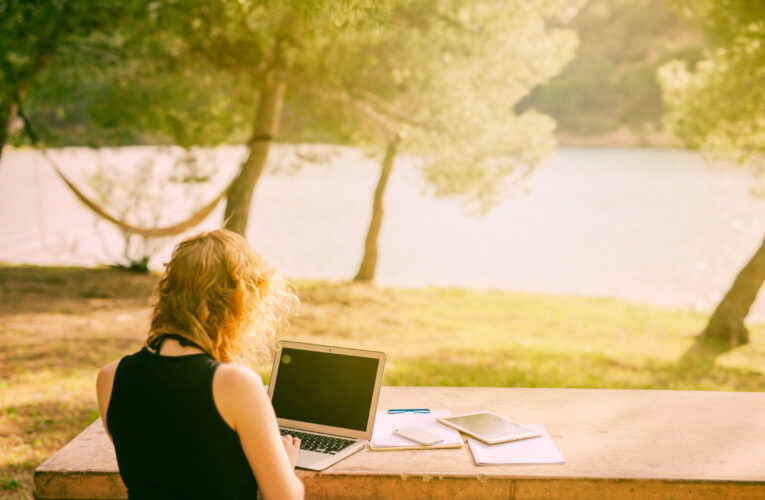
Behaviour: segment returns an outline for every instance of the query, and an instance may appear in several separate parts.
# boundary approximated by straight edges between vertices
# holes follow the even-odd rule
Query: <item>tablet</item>
[[[490,412],[475,412],[477,413],[464,414],[438,418],[437,421],[478,439],[488,444],[493,444],[530,438],[540,437],[542,433],[497,415]]]

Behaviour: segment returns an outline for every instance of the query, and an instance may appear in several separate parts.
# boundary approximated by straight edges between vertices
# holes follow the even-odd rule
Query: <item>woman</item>
[[[130,499],[161,498],[241,498],[256,499],[258,487],[265,498],[303,498],[303,485],[293,471],[300,440],[279,434],[275,414],[259,377],[243,363],[266,356],[287,309],[298,300],[274,271],[238,234],[222,229],[187,239],[177,246],[158,285],[158,295],[145,348],[103,367],[97,377],[97,395],[101,417],[115,447],[119,468]]]

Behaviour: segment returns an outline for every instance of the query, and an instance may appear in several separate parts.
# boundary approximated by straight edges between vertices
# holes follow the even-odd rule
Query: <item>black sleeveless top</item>
[[[138,352],[123,358],[117,368],[107,414],[107,426],[114,442],[119,469],[130,499],[256,499],[257,483],[241,446],[238,435],[221,417],[213,401],[212,380],[219,363],[206,353],[173,357],[155,354],[145,347]]]

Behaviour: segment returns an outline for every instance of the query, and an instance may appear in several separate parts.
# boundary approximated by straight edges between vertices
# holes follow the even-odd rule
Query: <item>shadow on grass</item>
[[[153,274],[139,274],[123,270],[110,268],[50,267],[26,266],[7,266],[0,264],[0,315],[43,312],[55,312],[78,305],[86,306],[91,305],[94,299],[132,301],[142,306],[147,305],[158,277]]]
[[[696,336],[694,342],[681,357],[678,363],[680,367],[690,370],[707,370],[713,367],[717,358],[722,355],[732,350],[737,346],[730,342],[725,340],[706,337],[700,334]]]
[[[108,362],[136,351],[141,347],[141,341],[134,338],[116,337],[104,335],[96,337],[81,338],[45,339],[40,342],[32,343],[20,343],[6,342],[0,350],[0,377],[6,378],[30,372],[34,373],[47,370],[63,374],[68,372],[86,369],[95,369]]]
[[[302,281],[298,281],[298,292],[303,303],[319,306],[329,305],[334,306],[350,306],[354,307],[363,306],[389,306],[396,300],[396,293],[384,287],[380,287],[368,282],[340,281]]]
[[[421,356],[395,360],[386,372],[386,383],[393,385],[480,386],[513,387],[613,388],[638,389],[717,390],[761,391],[765,389],[765,374],[756,371],[702,364],[684,364],[651,360],[618,360],[599,354],[556,354],[528,351],[521,352],[504,350],[499,352],[438,351],[432,356]]]

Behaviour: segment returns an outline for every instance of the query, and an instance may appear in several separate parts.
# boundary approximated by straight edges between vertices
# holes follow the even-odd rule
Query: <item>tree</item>
[[[27,99],[27,109],[49,123],[65,123],[65,134],[44,133],[48,142],[76,140],[95,145],[128,142],[146,135],[165,143],[214,145],[245,133],[249,152],[229,190],[225,218],[228,228],[245,233],[253,193],[279,129],[288,87],[292,89],[293,114],[325,113],[334,115],[327,123],[352,143],[370,142],[369,128],[382,129],[389,175],[403,132],[409,137],[402,150],[428,155],[425,174],[440,196],[467,196],[484,208],[499,200],[502,183],[497,181],[520,169],[530,170],[552,147],[552,121],[530,111],[518,117],[512,107],[530,88],[556,72],[573,51],[573,36],[560,30],[545,35],[541,16],[576,4],[569,1],[536,1],[515,9],[490,2],[414,2],[406,0],[363,3],[330,2],[263,4],[244,2],[184,0],[148,3],[140,23],[124,23],[99,38],[95,55],[71,53],[65,71],[48,71]],[[385,183],[381,181],[367,247],[366,267],[372,275]],[[348,123],[359,124],[358,132],[348,134]]]
[[[239,100],[248,103],[244,110],[251,114],[247,143],[248,154],[230,188],[224,218],[224,226],[241,234],[246,232],[254,189],[265,167],[270,149],[279,134],[281,117],[288,85],[296,80],[295,74],[307,75],[307,82],[322,81],[323,73],[308,73],[307,68],[315,68],[328,44],[342,41],[343,35],[369,31],[375,28],[378,16],[384,16],[388,2],[367,0],[358,2],[328,0],[316,2],[294,1],[273,3],[187,0],[162,4],[157,10],[157,29],[173,33],[185,53],[205,62],[210,71],[226,74],[239,85]]]
[[[16,115],[18,105],[41,72],[55,67],[59,60],[82,48],[82,42],[96,32],[112,25],[115,19],[140,14],[142,1],[96,0],[63,0],[56,2],[31,2],[24,0],[0,0],[0,156],[8,138],[9,128]]]
[[[182,37],[189,24],[189,19],[180,15],[178,2],[135,0],[119,15],[107,11],[104,25],[62,43],[56,55],[54,64],[41,69],[34,80],[29,83],[23,101],[24,109],[42,140],[49,146],[84,145],[95,147],[142,143],[173,144],[183,147],[216,145],[242,134],[250,125],[250,109],[253,99],[251,86],[227,72],[214,71],[208,62],[193,51],[192,44]],[[37,27],[33,19],[25,28],[33,33]],[[94,9],[103,2],[92,0]],[[17,141],[28,140],[17,133]]]
[[[730,159],[750,169],[756,175],[761,175],[765,167],[765,57],[765,2],[741,0],[697,0],[691,4],[677,3],[678,8],[701,27],[708,36],[712,47],[704,59],[690,69],[682,62],[671,62],[660,69],[659,76],[667,109],[665,120],[666,128],[689,148],[706,151],[715,159]],[[735,345],[748,343],[748,334],[744,322],[765,279],[765,240],[738,275],[730,288],[714,311],[702,335],[706,339],[720,339]]]
[[[174,143],[186,147],[193,145],[213,145],[244,138],[249,152],[229,190],[225,218],[226,227],[245,234],[253,191],[266,163],[270,147],[278,136],[287,87],[293,74],[313,65],[328,44],[342,41],[344,33],[372,31],[384,16],[389,2],[366,0],[361,2],[327,0],[316,2],[297,0],[273,3],[267,2],[217,0],[135,1],[136,16],[126,21],[112,11],[102,14],[112,24],[110,32],[83,31],[86,50],[66,51],[61,67],[47,69],[25,100],[25,110],[35,123],[43,122],[54,125],[37,131],[50,144],[83,143],[94,146],[129,143],[150,138],[151,142]],[[23,22],[9,23],[17,33],[36,33],[46,21],[56,17],[13,3]],[[1,112],[19,100],[18,86],[4,85]],[[97,11],[99,0],[80,3]],[[79,10],[80,2],[58,2]],[[323,78],[320,72],[309,76],[308,82]],[[14,35],[2,37],[4,42],[14,44]],[[47,66],[35,65],[39,74]]]
[[[14,110],[23,125],[10,136],[15,143],[25,141],[39,147],[61,179],[81,202],[99,216],[113,223],[125,236],[125,258],[130,260],[133,237],[158,238],[180,234],[197,224],[209,214],[225,193],[220,195],[184,220],[164,227],[141,227],[146,215],[137,213],[130,208],[146,208],[146,203],[154,203],[150,211],[156,212],[159,207],[145,189],[154,167],[140,167],[131,180],[129,172],[121,185],[116,177],[101,176],[101,182],[90,182],[95,195],[83,193],[45,152],[44,144],[57,145],[87,144],[94,147],[132,143],[146,135],[187,147],[224,136],[230,131],[218,121],[203,119],[226,113],[226,93],[212,92],[212,84],[222,85],[228,83],[225,79],[200,78],[192,84],[189,74],[200,65],[192,58],[176,57],[171,44],[159,34],[147,31],[156,4],[140,0],[119,3],[110,9],[100,10],[107,2],[94,0],[90,2],[57,2],[56,7],[65,12],[57,18],[50,11],[59,12],[46,2],[38,10],[16,7],[15,21],[6,23],[17,30],[15,41],[21,46],[37,47],[51,17],[61,25],[71,27],[68,31],[61,28],[57,42],[46,49],[48,64],[36,65],[26,62],[23,55],[11,53],[6,62],[15,72],[5,71],[6,81],[23,81],[23,91],[12,95]],[[196,161],[187,150],[178,166],[186,185],[205,181],[195,174]],[[126,205],[115,193],[130,184],[133,207]],[[24,71],[17,68],[27,69],[34,77],[20,78]],[[2,42],[13,41],[15,37],[10,33]],[[156,224],[160,213],[151,213]]]
[[[498,192],[495,175],[484,175],[492,169],[476,167],[491,154],[498,157],[512,149],[513,162],[492,160],[493,171],[507,173],[510,164],[534,164],[529,144],[551,146],[549,135],[553,123],[532,112],[516,118],[511,106],[532,86],[542,80],[536,76],[548,72],[549,54],[562,48],[562,60],[574,44],[559,44],[555,35],[541,43],[551,49],[537,62],[528,57],[517,78],[503,89],[521,90],[519,97],[504,93],[502,107],[488,102],[499,95],[461,75],[485,73],[484,82],[494,79],[494,88],[501,79],[494,69],[503,52],[496,52],[496,42],[516,43],[515,53],[529,53],[527,35],[534,41],[541,13],[549,13],[562,6],[576,5],[570,1],[537,1],[516,9],[489,2],[476,2],[468,9],[458,2],[440,1],[421,3],[404,0],[356,2],[284,2],[280,4],[188,0],[176,2],[159,2],[151,18],[150,28],[169,36],[174,53],[185,54],[219,75],[228,75],[232,95],[247,106],[228,116],[242,123],[242,110],[252,112],[247,141],[248,155],[229,191],[225,215],[226,227],[245,234],[254,190],[267,161],[269,151],[280,130],[282,113],[291,88],[293,103],[306,96],[313,103],[303,110],[292,110],[299,115],[318,108],[337,113],[334,128],[348,129],[337,122],[357,111],[379,124],[385,123],[386,150],[399,135],[403,121],[413,123],[410,142],[419,152],[451,152],[451,161],[431,162],[433,183],[444,195],[458,195],[472,189],[483,204]],[[490,141],[489,129],[469,126],[482,120],[481,112],[491,108],[496,115],[500,109],[511,119],[512,128],[493,127],[506,133],[501,140]],[[386,90],[403,86],[397,67],[414,68],[417,81],[403,82],[409,90],[392,94]],[[357,62],[373,73],[385,73],[384,79],[359,84],[366,77]],[[483,110],[469,99],[483,91],[488,91]],[[491,28],[491,43],[482,43],[481,28]],[[420,124],[400,119],[411,111],[417,113]],[[448,102],[462,102],[462,112],[449,112]],[[453,58],[450,65],[429,59],[430,55]],[[415,25],[423,22],[431,25],[427,34]],[[409,17],[408,32],[402,31],[401,20]],[[460,40],[463,46],[450,48],[445,43]],[[390,105],[385,102],[398,94],[398,101]],[[510,23],[486,22],[493,17]],[[497,147],[501,142],[512,143],[513,147]],[[436,77],[438,67],[449,67]],[[454,169],[459,160],[466,168]],[[508,30],[517,38],[506,37]],[[471,143],[470,149],[458,146]],[[445,126],[460,123],[458,128]],[[416,104],[421,98],[426,104]]]
[[[543,83],[555,74],[572,58],[576,45],[576,36],[568,30],[547,30],[544,17],[564,12],[578,4],[570,1],[539,1],[513,5],[484,1],[397,1],[390,20],[375,36],[357,40],[352,44],[334,45],[325,53],[322,63],[327,68],[323,86],[313,89],[313,95],[326,101],[340,103],[347,112],[356,114],[356,143],[376,144],[385,151],[374,196],[372,215],[364,246],[364,256],[354,280],[367,281],[374,278],[377,259],[377,244],[383,216],[383,196],[397,156],[402,151],[423,157],[422,171],[431,189],[439,196],[459,198],[475,211],[486,211],[503,198],[509,178],[527,175],[553,148],[553,120],[534,112],[516,113],[515,106],[534,86]]]

